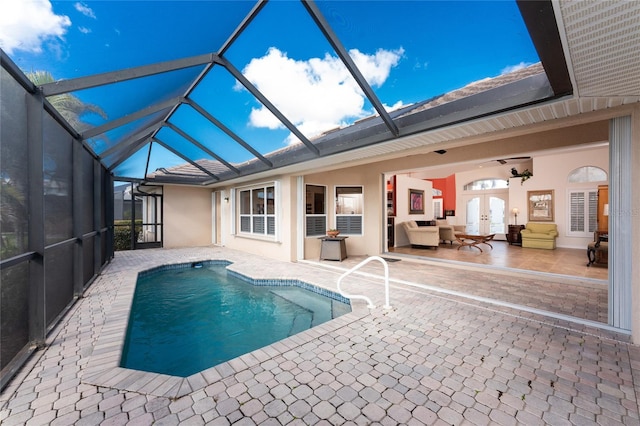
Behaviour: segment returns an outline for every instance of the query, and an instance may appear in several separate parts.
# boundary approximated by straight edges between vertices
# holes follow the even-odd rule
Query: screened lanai
[[[463,125],[546,102],[571,98],[575,91],[552,1],[462,2],[207,1],[189,2],[42,2],[46,7],[38,10],[57,30],[38,35],[27,14],[15,13],[5,27],[19,36],[2,38],[1,133],[2,219],[2,382],[3,387],[56,323],[114,256],[114,181],[148,185],[177,184],[211,187],[240,180],[368,149],[392,150],[407,139],[430,131]],[[480,89],[449,99],[445,95],[477,82]],[[415,143],[428,150],[438,141],[426,138]],[[493,79],[519,70],[518,79]],[[544,121],[547,117],[531,114],[521,120]],[[502,83],[481,85],[488,77]],[[487,131],[480,123],[474,131]]]
[[[91,5],[93,19],[74,9],[74,4],[54,1],[58,15],[72,18],[62,58],[50,55],[27,55],[17,49],[11,57],[17,68],[27,72],[41,70],[51,73],[51,80],[36,82],[44,97],[55,106],[57,97],[72,96],[91,107],[70,123],[76,136],[118,180],[143,180],[153,172],[190,164],[178,174],[155,174],[153,179],[206,185],[378,143],[444,125],[570,93],[571,87],[563,58],[557,30],[538,34],[528,31],[527,22],[556,27],[549,3],[528,6],[526,2],[424,4],[413,2],[370,2],[363,8],[360,2],[246,2],[159,2],[150,14],[148,4],[128,2]],[[458,102],[441,112],[420,113],[420,104],[474,81],[499,75],[507,65],[524,67],[542,60],[544,71],[506,89]],[[429,65],[425,44],[437,53],[437,65]],[[482,57],[490,52],[505,56],[494,65]],[[438,77],[455,68],[456,78]],[[387,78],[396,74],[404,80],[390,83]],[[409,54],[414,62],[424,57],[424,64],[403,60]],[[99,18],[109,20],[109,26],[98,26]],[[406,72],[408,68],[423,68],[422,72]],[[376,31],[387,26],[397,32]],[[321,110],[321,114],[311,114],[308,110]],[[455,25],[446,26],[444,22],[453,20]],[[468,66],[468,61],[484,64]],[[390,21],[404,23],[391,26]]]

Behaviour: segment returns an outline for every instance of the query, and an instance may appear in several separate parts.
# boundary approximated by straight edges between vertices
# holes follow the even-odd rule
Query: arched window
[[[497,189],[508,188],[508,181],[504,179],[494,178],[484,179],[473,181],[465,185],[464,188],[465,191],[473,191],[493,189]]]
[[[569,174],[567,179],[569,183],[602,182],[607,181],[607,172],[599,167],[591,166],[585,166],[573,170]]]
[[[596,188],[586,188],[583,186],[568,187],[568,200],[569,208],[568,212],[569,228],[566,235],[578,237],[589,237],[597,228],[597,214],[598,194]],[[568,174],[567,178],[567,182],[577,184],[581,183],[600,182],[607,182],[607,173],[603,169],[593,166],[584,166],[575,169]]]

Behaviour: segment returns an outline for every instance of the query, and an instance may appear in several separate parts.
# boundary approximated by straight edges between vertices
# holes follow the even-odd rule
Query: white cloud
[[[509,73],[523,69],[533,64],[531,63],[520,62],[519,64],[508,66],[502,69],[500,73],[500,75],[504,75]]]
[[[92,31],[91,29],[86,27],[81,26],[77,28],[81,33],[86,34],[91,33]]]
[[[329,129],[344,125],[356,119],[372,114],[374,112],[364,110],[365,97],[358,85],[339,59],[328,54],[321,58],[314,58],[304,61],[292,59],[276,48],[271,48],[264,57],[252,59],[242,72],[303,134],[311,137]],[[389,75],[391,68],[397,65],[403,53],[402,49],[395,51],[379,50],[373,55],[367,55],[354,49],[349,53],[370,85],[379,87],[385,82]],[[280,123],[266,107],[253,108],[250,117],[250,125],[273,129],[283,127]],[[294,143],[298,140],[291,136],[288,143]]]
[[[402,48],[395,51],[391,51],[380,49],[373,55],[368,55],[360,52],[356,49],[349,51],[350,55],[359,69],[371,86],[380,86],[385,82],[389,75],[391,68],[397,65],[404,52]]]
[[[401,101],[397,101],[396,103],[390,106],[385,104],[383,104],[385,110],[389,112],[394,111],[409,105],[410,104],[406,104]]]
[[[0,47],[10,55],[16,50],[38,53],[42,52],[42,44],[53,39],[62,39],[71,23],[70,18],[64,15],[57,15],[53,12],[51,3],[47,0],[0,0],[2,4],[2,14],[0,14]]]
[[[74,5],[75,9],[79,12],[86,16],[91,18],[96,19],[96,16],[92,9],[85,4],[80,2],[76,2]]]

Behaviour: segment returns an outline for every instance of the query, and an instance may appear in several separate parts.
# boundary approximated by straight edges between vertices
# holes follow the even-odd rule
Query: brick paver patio
[[[420,424],[579,425],[614,424],[639,425],[640,347],[628,344],[628,336],[598,325],[602,320],[602,289],[595,284],[569,283],[503,272],[471,273],[463,268],[447,268],[405,260],[390,264],[392,309],[377,308],[369,312],[363,303],[356,303],[353,313],[186,379],[154,376],[117,368],[117,353],[137,273],[157,265],[211,259],[232,260],[232,269],[255,278],[295,278],[332,289],[343,269],[362,259],[349,259],[342,263],[293,263],[279,262],[221,248],[186,249],[121,252],[49,336],[46,348],[37,352],[0,396],[0,424],[5,425],[42,425],[305,424]],[[379,307],[383,305],[383,287],[378,277],[382,267],[372,264],[363,269],[366,273],[345,280],[347,291],[368,294]],[[505,287],[500,304],[489,300],[494,285]],[[573,321],[565,316],[574,314],[584,319]],[[550,309],[561,315],[544,315]],[[505,285],[513,282],[516,290]]]

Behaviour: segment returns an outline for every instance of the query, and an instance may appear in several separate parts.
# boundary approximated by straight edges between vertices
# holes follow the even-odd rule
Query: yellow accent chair
[[[555,223],[544,223],[530,222],[526,224],[525,229],[521,230],[522,243],[522,247],[525,248],[556,249],[556,239],[558,235],[557,226]]]

